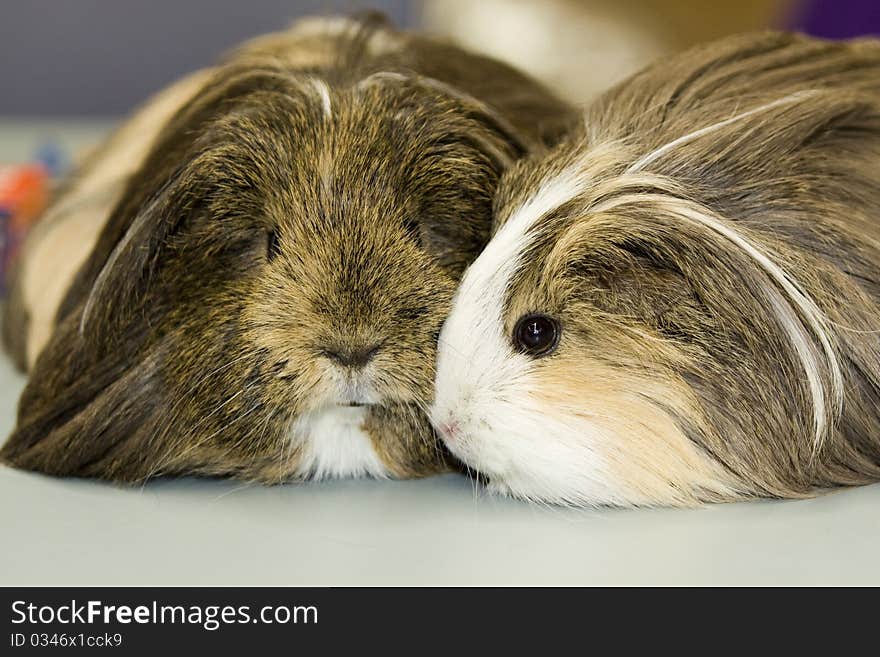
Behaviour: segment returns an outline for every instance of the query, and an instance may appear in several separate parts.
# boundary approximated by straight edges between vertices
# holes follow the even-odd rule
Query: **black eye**
[[[278,231],[273,229],[267,233],[267,256],[270,261],[280,255],[281,251],[278,234]]]
[[[532,314],[521,317],[514,328],[513,339],[515,346],[524,353],[537,357],[548,355],[556,348],[561,332],[561,328],[558,322],[554,319],[542,314]]]

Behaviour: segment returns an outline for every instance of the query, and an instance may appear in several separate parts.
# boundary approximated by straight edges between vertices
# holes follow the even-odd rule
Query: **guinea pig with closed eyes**
[[[519,162],[504,175],[498,191],[493,239],[465,274],[440,338],[432,419],[452,453],[488,482],[489,489],[531,500],[572,505],[685,505],[759,497],[795,498],[880,480],[880,42],[870,40],[836,43],[779,33],[760,33],[718,41],[656,64],[605,94],[586,110],[581,130],[557,148]]]
[[[500,175],[517,157],[556,137],[572,118],[571,110],[534,82],[502,64],[368,18],[312,20],[244,45],[222,64],[199,75],[145,108],[84,166],[68,188],[76,203],[56,202],[52,224],[34,235],[43,240],[72,218],[90,240],[88,250],[56,240],[53,249],[27,248],[6,330],[7,342],[32,369],[20,402],[17,426],[0,454],[8,464],[41,472],[133,482],[164,474],[226,475],[262,482],[343,476],[412,477],[450,468],[424,412],[432,393],[436,339],[461,273],[489,239],[492,200]],[[53,253],[74,276],[53,308],[37,314],[52,318],[51,330],[32,330],[28,274],[36,275]],[[125,151],[141,161],[112,182],[105,170]]]

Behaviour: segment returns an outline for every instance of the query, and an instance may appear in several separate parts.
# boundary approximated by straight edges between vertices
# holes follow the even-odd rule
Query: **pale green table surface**
[[[697,510],[576,511],[544,508],[487,496],[462,477],[450,476],[410,482],[350,481],[265,488],[218,481],[184,480],[155,483],[133,490],[86,481],[54,479],[0,467],[0,585],[186,585],[209,584],[251,585],[654,584],[679,585],[724,584],[880,584],[880,485],[840,492],[814,500],[720,505]],[[31,141],[49,130],[78,145],[92,140],[102,126],[41,125],[0,120],[0,161],[27,156]],[[7,435],[13,424],[15,404],[24,380],[0,357],[0,434]]]

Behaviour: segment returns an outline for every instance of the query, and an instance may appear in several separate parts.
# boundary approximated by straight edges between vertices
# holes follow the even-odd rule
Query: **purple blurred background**
[[[880,0],[804,0],[798,4],[791,19],[790,27],[816,36],[837,39],[863,35],[880,35]]]

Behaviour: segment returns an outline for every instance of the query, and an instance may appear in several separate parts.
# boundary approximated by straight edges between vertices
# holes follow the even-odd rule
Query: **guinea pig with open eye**
[[[557,137],[572,118],[572,111],[536,83],[497,62],[392,27],[372,18],[308,20],[287,31],[247,43],[196,85],[173,97],[177,108],[136,157],[143,158],[104,218],[89,217],[92,244],[55,308],[41,311],[40,318],[53,317],[51,332],[30,330],[28,295],[21,293],[6,338],[33,367],[20,403],[17,426],[0,454],[6,463],[51,474],[137,481],[164,474],[228,475],[263,482],[343,476],[411,477],[442,471],[450,466],[424,413],[432,395],[436,339],[461,273],[489,239],[492,200],[500,175],[515,159]],[[77,178],[80,185],[129,141],[117,136]],[[20,273],[41,271],[26,255]],[[159,116],[148,106],[138,118]]]
[[[555,149],[519,162],[504,175],[498,191],[493,239],[465,274],[440,337],[432,419],[452,453],[497,491],[530,500],[571,505],[685,505],[758,497],[796,498],[880,480],[880,43],[874,40],[834,43],[776,32],[733,37],[692,50],[649,68],[610,91],[587,109],[581,131]]]

